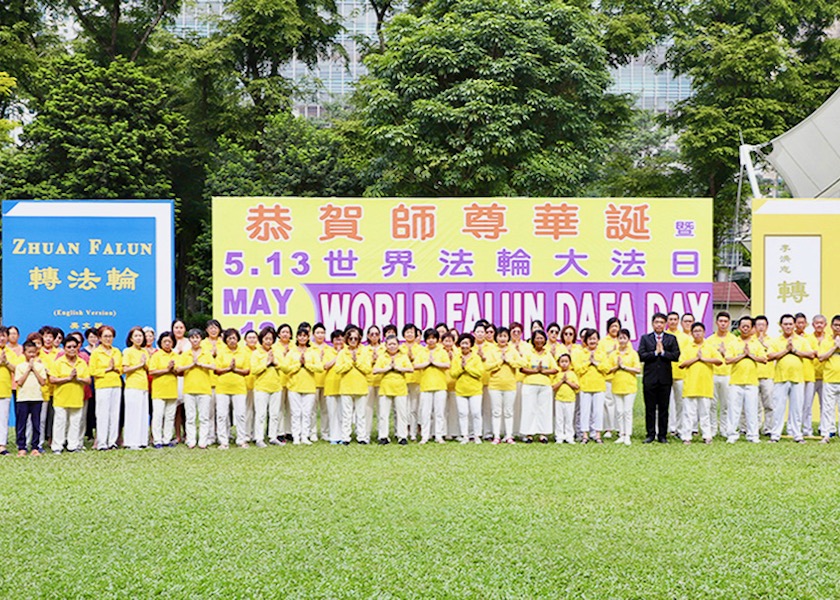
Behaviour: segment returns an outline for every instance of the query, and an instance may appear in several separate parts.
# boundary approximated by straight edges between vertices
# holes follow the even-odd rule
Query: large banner
[[[174,311],[174,251],[173,202],[169,200],[153,201],[4,201],[2,206],[3,262],[3,323],[18,326],[22,337],[46,324],[60,327],[66,331],[81,330],[106,324],[114,326],[117,331],[116,343],[120,344],[131,325],[154,326],[158,332],[169,328]]]
[[[481,317],[503,325],[519,320],[528,329],[533,320],[604,329],[606,319],[617,315],[630,330],[634,339],[648,330],[651,315],[658,311],[690,312],[707,321],[711,312],[712,246],[712,205],[710,199],[594,199],[586,198],[354,199],[285,197],[281,198],[213,198],[214,313],[224,325],[247,329],[287,322],[324,322],[328,331],[352,323],[362,326],[412,322],[423,329],[441,321],[465,331]]]
[[[829,318],[840,311],[840,281],[836,274],[835,260],[840,254],[840,238],[837,234],[840,223],[840,199],[753,199],[752,253],[752,303],[755,313],[765,313],[773,324],[783,314],[805,313],[809,319],[821,312]]]

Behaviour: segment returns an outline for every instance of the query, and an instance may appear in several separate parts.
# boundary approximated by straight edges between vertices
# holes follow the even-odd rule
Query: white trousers
[[[105,449],[116,446],[119,435],[119,421],[121,388],[117,387],[101,388],[96,389],[96,436],[98,449]]]
[[[616,420],[616,413],[615,396],[612,390],[612,381],[606,381],[606,389],[604,393],[603,410],[603,421],[602,426],[603,430],[610,431],[618,429],[618,426]]]
[[[9,426],[9,417],[11,402],[11,397],[6,398],[0,398],[0,446],[5,446],[8,444]],[[20,424],[15,426],[20,427]]]
[[[514,418],[512,431],[512,435],[518,432],[521,432],[521,417],[522,395],[522,388],[523,384],[521,381],[517,381],[516,386],[516,394],[514,402]]]
[[[766,435],[770,433],[773,426],[773,418],[774,400],[773,395],[774,383],[772,378],[760,378],[758,389],[759,401],[763,414],[761,425],[761,431]]]
[[[714,381],[713,396],[710,407],[709,413],[712,435],[717,435],[718,431],[725,436],[728,425],[728,413],[729,375],[714,375]],[[718,419],[718,407],[720,411],[720,416]]]
[[[211,391],[208,409],[209,409],[208,426],[208,444],[216,443],[217,439],[216,410],[216,395],[215,388],[212,388]]]
[[[186,438],[187,444],[192,449],[196,444],[196,425],[198,425],[198,438],[197,442],[200,447],[206,447],[209,442],[210,412],[211,398],[210,394],[194,394],[184,393],[185,422]]]
[[[574,414],[575,402],[555,402],[554,413],[554,432],[556,441],[561,442],[574,443]]]
[[[815,393],[815,382],[804,382],[803,387],[802,421],[802,434],[805,436],[809,436],[813,435],[813,405]]]
[[[681,428],[684,379],[673,379],[669,403],[669,419],[668,428],[670,432],[678,432]]]
[[[66,442],[68,450],[72,451],[80,449],[82,445],[81,439],[78,436],[79,424],[82,414],[82,408],[72,408],[54,407],[55,413],[51,448],[53,452],[60,452],[63,448]]]
[[[170,443],[172,439],[174,431],[174,421],[178,403],[177,399],[152,399],[153,408],[152,421],[152,437],[154,445],[165,445]]]
[[[350,442],[352,428],[355,420],[356,438],[357,442],[369,443],[369,435],[367,427],[367,414],[368,394],[361,395],[342,395],[342,435],[343,441]]]
[[[368,396],[366,404],[365,421],[367,427],[372,428],[374,423],[377,422],[374,417],[378,417],[378,409],[379,387],[375,386],[369,386],[368,391]],[[370,430],[366,428],[366,432]]]
[[[553,392],[550,385],[541,385],[523,384],[522,399],[521,433],[525,435],[541,434],[546,435],[553,433]]]
[[[215,393],[210,405],[214,406],[216,439],[220,445],[228,445],[230,438],[230,430],[231,426],[230,419],[230,409],[232,396],[228,394]]]
[[[273,392],[273,393],[255,390],[254,395],[255,414],[254,421],[254,438],[256,442],[266,442],[266,421],[268,421],[268,439],[273,440],[278,437],[281,391]]]
[[[245,396],[245,426],[244,430],[246,437],[246,441],[252,441],[255,439],[254,432],[254,414],[255,410],[254,405],[254,390],[248,390]],[[237,444],[239,439],[238,424],[237,425]]]
[[[315,399],[315,393],[302,393],[293,391],[289,391],[289,400],[291,416],[291,430],[293,439],[295,443],[300,443],[304,438],[308,438],[310,434],[310,421]]]
[[[824,382],[821,396],[822,404],[820,427],[820,432],[823,437],[829,437],[832,432],[836,431],[836,408],[840,399],[840,383],[834,383]]]
[[[421,441],[428,441],[433,431],[436,439],[443,439],[446,434],[446,414],[445,416],[447,394],[447,390],[438,390],[434,391],[420,392],[420,415]],[[432,419],[434,422],[434,427],[432,424]]]
[[[471,419],[473,436],[480,440],[483,432],[482,405],[482,394],[478,394],[470,397],[456,396],[456,400],[458,409],[459,427],[461,437],[465,439],[469,438],[469,425]]]
[[[459,422],[456,396],[454,391],[447,391],[446,409],[447,421],[447,435],[454,437],[460,436],[460,422]]]
[[[636,393],[630,394],[614,394],[616,408],[617,426],[620,437],[630,437],[632,434],[633,411]],[[680,403],[682,405],[682,398]]]
[[[334,396],[326,396],[327,414],[329,421],[329,442],[338,442],[342,441],[342,409],[341,396],[336,395]]]
[[[683,397],[683,420],[681,428],[680,436],[683,441],[690,441],[692,438],[692,432],[699,419],[699,430],[704,440],[710,440],[714,436],[711,427],[710,410],[711,398],[701,397]]]
[[[598,432],[602,431],[603,427],[604,392],[580,392],[580,404],[581,432],[593,435]]]
[[[746,439],[750,441],[758,441],[759,437],[758,412],[758,386],[748,385],[731,385],[729,392],[729,420],[727,436],[730,441],[736,441],[740,436],[740,423],[742,410],[745,416],[746,424]]]
[[[246,444],[250,437],[249,431],[247,423],[248,417],[247,394],[235,394],[229,396],[231,402],[233,407],[233,424],[236,428],[236,444]]]
[[[409,401],[408,396],[387,396],[379,393],[378,418],[378,437],[382,439],[390,437],[390,419],[392,402],[395,408],[396,416],[395,431],[397,438],[404,439],[408,437],[409,423]]]
[[[409,413],[408,418],[408,424],[409,436],[412,440],[416,439],[419,420],[419,405],[420,391],[418,383],[407,383],[408,391],[408,409]]]
[[[144,448],[148,445],[149,435],[148,390],[125,388],[125,408],[123,438],[123,447],[134,449]]]
[[[774,387],[774,424],[771,434],[771,439],[780,439],[784,423],[785,407],[789,406],[787,426],[788,434],[792,436],[795,441],[802,439],[802,433],[800,427],[801,419],[802,398],[804,383],[782,382],[775,382]]]
[[[487,437],[491,436],[493,432],[492,427],[492,400],[488,386],[484,386],[482,394],[482,412],[483,436]]]
[[[495,390],[491,389],[489,392],[491,402],[492,416],[492,434],[494,438],[501,438],[501,431],[502,419],[504,416],[504,427],[505,437],[513,437],[514,433],[514,408],[516,396],[516,390]]]
[[[320,437],[325,440],[329,440],[329,426],[330,422],[328,416],[328,410],[323,388],[316,388],[315,397],[311,413],[309,435],[313,442],[318,438],[318,413],[320,413]]]

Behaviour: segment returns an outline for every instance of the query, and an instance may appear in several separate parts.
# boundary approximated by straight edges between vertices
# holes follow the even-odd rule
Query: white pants
[[[602,430],[603,422],[604,392],[580,392],[580,403],[581,433],[593,435]]]
[[[211,388],[211,392],[209,406],[208,440],[208,444],[216,443],[217,439],[216,406],[216,395],[215,388]],[[227,421],[227,416],[224,417]]]
[[[461,437],[465,439],[469,437],[469,423],[472,419],[472,428],[473,436],[477,439],[481,438],[483,431],[482,406],[482,394],[478,394],[470,397],[456,396],[456,400],[458,409],[459,427]]]
[[[255,441],[264,443],[266,439],[266,419],[268,422],[268,439],[273,440],[278,437],[281,391],[273,392],[273,393],[255,390],[254,395],[255,414],[254,421],[254,437]]]
[[[245,444],[250,438],[247,422],[248,418],[247,394],[236,394],[228,396],[233,407],[233,424],[236,428],[236,444]],[[227,438],[224,443],[229,443]],[[217,403],[218,397],[222,394],[217,394]],[[228,439],[230,430],[228,428]]]
[[[87,420],[87,416],[89,404],[89,400],[83,400],[83,405],[81,417],[79,421],[79,430],[78,434],[79,438],[84,445],[84,440],[86,428]]]
[[[522,401],[521,431],[522,435],[531,435],[540,434],[547,435],[553,433],[553,392],[550,385],[543,385],[523,384]]]
[[[11,397],[6,398],[0,398],[0,446],[5,446],[8,444],[9,426],[9,415],[11,403]],[[15,426],[20,427],[20,424]]]
[[[670,432],[675,433],[679,431],[681,426],[682,417],[683,392],[684,380],[680,379],[673,379],[669,403],[669,419],[668,428]]]
[[[554,431],[556,442],[564,441],[570,443],[574,443],[574,412],[575,402],[555,402],[554,411]]]
[[[493,432],[492,427],[492,416],[493,412],[491,395],[488,386],[484,386],[482,394],[482,410],[483,436],[487,437],[491,436]]]
[[[211,400],[211,404],[214,408],[213,412],[215,424],[216,438],[220,445],[228,445],[230,438],[230,417],[231,395],[214,392],[214,396]]]
[[[293,439],[295,443],[300,443],[304,438],[308,438],[310,434],[310,421],[315,399],[315,393],[302,393],[293,391],[289,391],[289,400],[291,416],[291,430]]]
[[[123,447],[135,449],[144,448],[148,445],[149,435],[148,390],[125,388],[125,409]]]
[[[338,442],[342,441],[342,411],[341,396],[326,396],[327,414],[329,421],[329,442]]]
[[[460,422],[459,422],[456,396],[454,391],[447,391],[446,409],[447,421],[447,434],[452,437],[460,437]]]
[[[758,425],[758,386],[748,385],[731,385],[729,392],[729,410],[728,439],[735,442],[740,436],[740,422],[742,410],[746,418],[746,438],[750,441],[758,441],[759,432]]]
[[[805,382],[803,386],[802,423],[802,434],[805,436],[809,436],[813,435],[813,405],[815,393],[815,382]]]
[[[684,442],[692,440],[692,434],[695,424],[699,422],[699,429],[704,440],[710,440],[713,436],[713,432],[711,428],[710,411],[711,398],[701,397],[683,397],[683,419],[680,437]]]
[[[409,435],[412,440],[416,439],[419,420],[419,404],[420,392],[418,383],[407,383],[408,393],[407,399],[408,401],[408,409],[409,413],[408,418],[408,425]]]
[[[714,375],[714,394],[711,403],[709,413],[712,435],[716,435],[719,431],[722,435],[726,435],[726,430],[728,426],[728,413],[729,375]],[[720,417],[718,420],[718,406],[720,410]]]
[[[356,436],[357,442],[369,442],[369,435],[367,427],[367,412],[368,394],[361,395],[342,395],[342,433],[343,441],[350,442],[352,427],[355,420]]]
[[[502,417],[504,417],[504,425],[505,437],[513,437],[514,433],[514,429],[513,425],[516,390],[491,390],[489,392],[491,402],[492,416],[492,433],[495,438],[501,438],[501,431]]]
[[[82,446],[81,440],[78,436],[79,424],[82,414],[82,408],[72,408],[54,407],[55,413],[51,448],[53,452],[60,452],[63,448],[66,440],[68,450],[72,451],[77,450]]]
[[[328,411],[323,388],[316,388],[315,396],[311,413],[309,435],[313,442],[318,438],[318,421],[317,414],[320,413],[320,437],[325,440],[329,440],[329,426],[330,422],[328,416]]]
[[[162,445],[169,444],[172,440],[174,429],[174,421],[177,408],[177,398],[173,399],[153,399],[152,430],[153,443],[156,445]]]
[[[772,378],[760,378],[758,387],[759,399],[763,414],[763,418],[761,426],[762,433],[767,434],[771,432],[773,425],[773,418],[774,400],[773,395],[774,383]]]
[[[446,414],[445,416],[447,394],[447,390],[438,390],[434,391],[420,392],[420,426],[422,435],[420,440],[428,441],[433,431],[436,439],[443,439],[446,434]],[[432,425],[432,418],[434,421],[434,428]]]
[[[395,431],[397,438],[404,439],[408,437],[409,401],[407,396],[387,396],[380,393],[379,397],[378,416],[378,437],[382,439],[390,437],[390,422],[391,406],[393,402],[395,408],[396,416]]]
[[[804,383],[782,382],[775,382],[774,387],[774,424],[771,433],[771,439],[780,439],[784,423],[785,408],[789,405],[789,411],[787,425],[788,433],[797,441],[803,438],[800,427],[801,421],[802,396]]]
[[[822,405],[820,425],[820,432],[823,437],[829,437],[832,432],[836,431],[836,408],[840,399],[840,383],[834,383],[824,382],[821,397]]]
[[[279,404],[277,432],[277,437],[283,436],[291,433],[291,421],[290,408],[287,388],[284,388],[279,391]],[[269,431],[269,438],[271,439],[270,432]]]
[[[40,416],[40,439],[38,443],[38,447],[43,447],[46,440],[46,426],[49,413],[49,407],[52,403],[49,401],[43,401]],[[31,439],[31,432],[28,437]]]
[[[185,425],[187,444],[190,448],[196,446],[196,420],[198,420],[198,438],[197,442],[200,447],[206,447],[209,442],[210,412],[211,398],[210,394],[194,394],[184,393],[185,420]]]
[[[119,421],[121,388],[117,387],[101,388],[96,389],[96,436],[98,449],[105,449],[116,446],[119,435]]]
[[[245,426],[244,430],[246,437],[246,441],[252,441],[255,439],[254,430],[254,414],[255,410],[254,405],[254,390],[248,390],[245,396]],[[237,425],[237,444],[239,439],[238,424]]]
[[[374,417],[378,416],[378,410],[379,388],[378,386],[369,386],[368,391],[368,396],[366,406],[365,420],[366,426],[372,428],[374,423],[377,422]],[[367,427],[365,431],[369,431]],[[376,408],[376,415],[374,413]]]
[[[606,389],[604,393],[603,412],[603,418],[602,429],[608,431],[618,429],[616,421],[616,415],[615,396],[612,391],[612,381],[606,381]]]
[[[514,418],[512,431],[512,435],[515,433],[521,432],[521,417],[522,395],[522,388],[523,384],[521,381],[517,381],[516,386],[516,394],[514,402]]]
[[[620,437],[631,437],[632,431],[633,411],[636,393],[630,394],[614,394],[616,409],[618,433]],[[682,405],[682,398],[680,403]]]

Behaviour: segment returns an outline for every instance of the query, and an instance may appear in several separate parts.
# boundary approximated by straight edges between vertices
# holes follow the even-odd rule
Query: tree
[[[16,80],[8,75],[8,73],[0,71],[0,102],[4,98],[11,95],[12,91],[16,85]],[[15,126],[14,122],[4,119],[0,119],[0,150],[12,142],[9,134]]]
[[[594,164],[606,147],[606,141],[629,116],[629,99],[608,94],[609,77],[606,54],[598,42],[596,20],[590,11],[556,1],[518,0],[432,0],[415,14],[399,14],[386,29],[386,50],[367,56],[366,64],[371,74],[360,82],[359,91],[365,127],[375,152],[373,176],[377,182],[366,191],[376,195],[572,195],[592,176]]]

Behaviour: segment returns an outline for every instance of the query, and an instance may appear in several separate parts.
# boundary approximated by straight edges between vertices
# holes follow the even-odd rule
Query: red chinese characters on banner
[[[351,239],[357,241],[363,241],[364,238],[359,234],[359,223],[363,214],[363,208],[359,205],[353,205],[337,206],[330,203],[320,207],[320,213],[319,219],[323,222],[323,233],[319,238],[320,241],[326,241],[341,237]]]
[[[506,207],[495,202],[489,205],[480,205],[474,202],[471,204],[463,207],[464,213],[464,226],[461,230],[462,233],[470,234],[479,239],[495,240],[509,231],[505,225]]]
[[[391,227],[392,239],[399,240],[412,239],[421,241],[434,238],[436,234],[436,205],[413,205],[409,207],[402,203],[391,209]]]
[[[534,207],[533,223],[535,236],[548,236],[556,240],[562,237],[573,237],[579,235],[578,227],[580,222],[578,214],[580,206],[564,203],[558,204],[548,203]]]
[[[289,240],[293,229],[290,209],[279,204],[268,207],[261,203],[248,209],[246,231],[250,240],[265,242],[273,240]]]
[[[648,225],[650,218],[647,213],[649,207],[648,203],[636,205],[609,203],[605,211],[606,224],[605,229],[605,238],[611,240],[651,240],[651,234]]]

